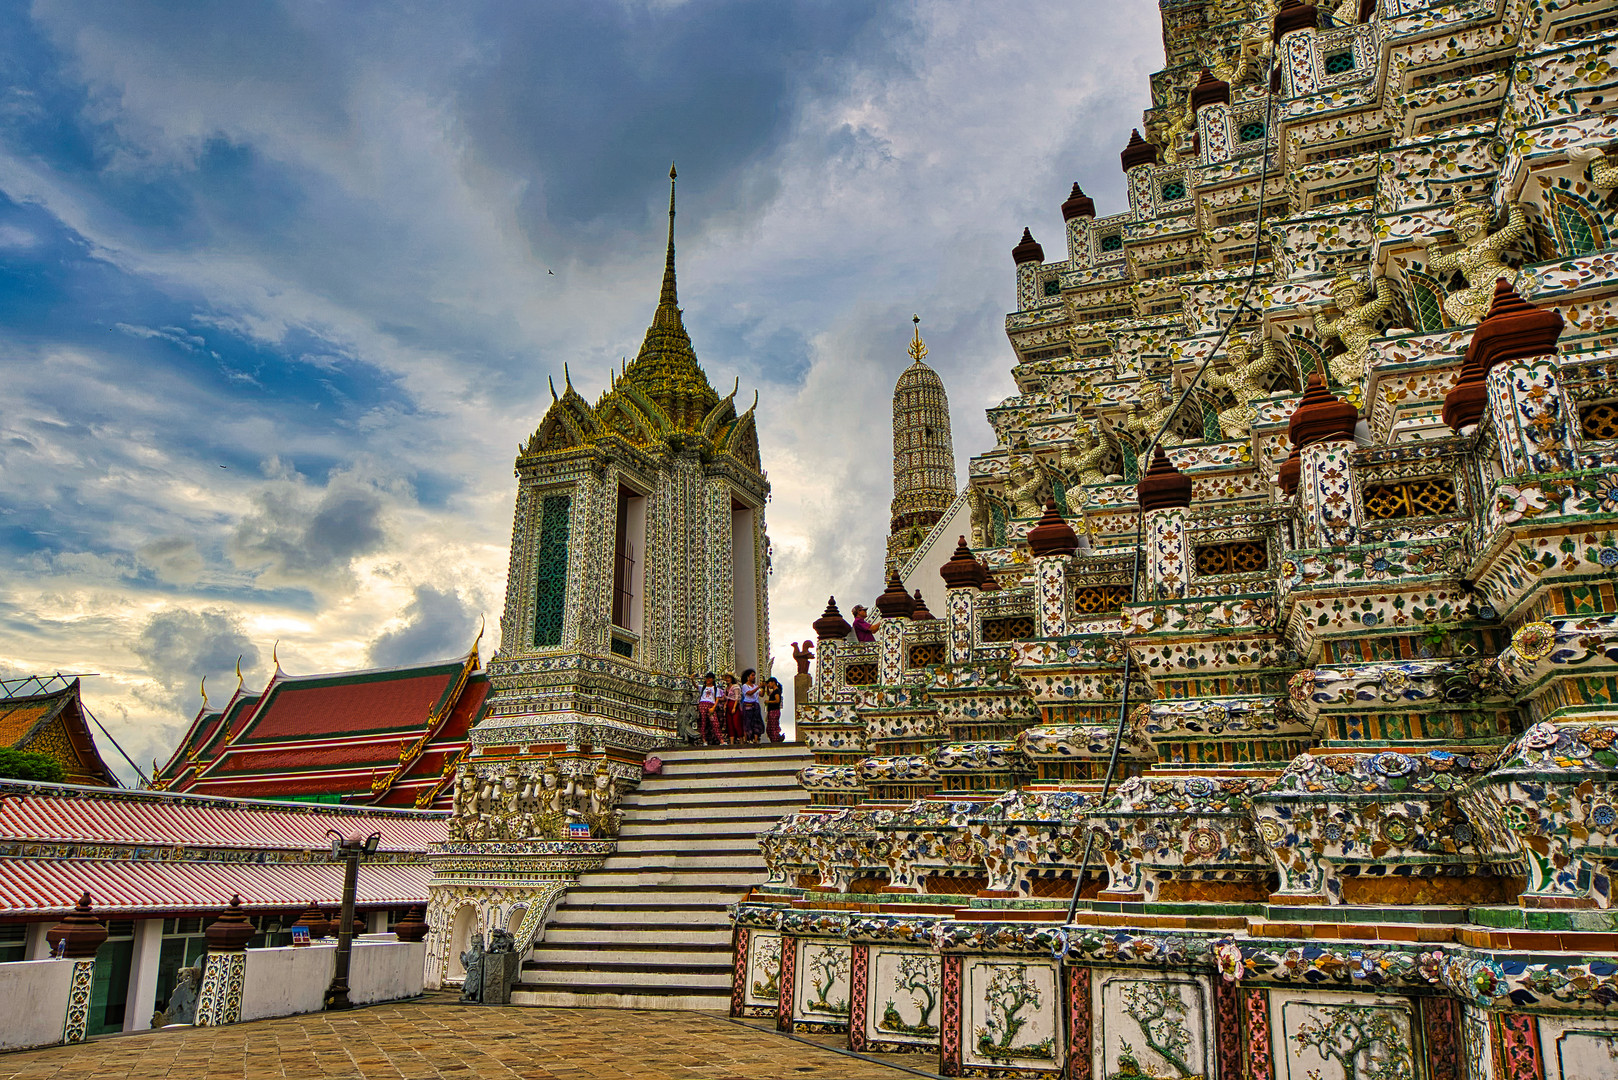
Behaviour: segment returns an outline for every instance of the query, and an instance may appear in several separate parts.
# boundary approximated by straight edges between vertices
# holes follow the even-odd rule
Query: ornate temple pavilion
[[[796,722],[817,757],[799,776],[812,801],[761,839],[771,876],[735,909],[733,1014],[774,1017],[781,1030],[843,1034],[854,1051],[915,1052],[946,1076],[1262,1080],[1592,1080],[1613,1075],[1618,1049],[1618,929],[1611,884],[1618,856],[1618,303],[1618,112],[1618,4],[1608,0],[1346,0],[1160,0],[1166,60],[1139,131],[1118,134],[1129,205],[1106,215],[1075,185],[1063,204],[1057,259],[1025,228],[1012,253],[1017,309],[1005,318],[1017,393],[987,413],[996,440],[969,465],[970,529],[928,535],[917,550],[953,550],[938,572],[946,602],[903,613],[913,582],[890,583],[876,642],[855,642],[834,603],[816,624],[818,661]]]
[[[63,779],[71,783],[113,787],[119,786],[116,777],[100,756],[82,699],[80,678],[59,676],[29,677],[0,682],[0,746],[28,753],[46,755],[61,767]]]

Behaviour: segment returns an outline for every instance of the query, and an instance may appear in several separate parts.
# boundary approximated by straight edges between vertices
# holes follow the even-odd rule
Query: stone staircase
[[[808,795],[797,785],[796,772],[814,760],[803,744],[787,743],[754,747],[695,747],[658,752],[664,763],[662,774],[648,777],[621,803],[624,813],[617,852],[596,872],[585,873],[558,903],[539,943],[531,952],[512,991],[512,1004],[706,1010],[728,1010],[731,987],[731,927],[725,909],[767,876],[755,837],[779,818],[808,804]]]

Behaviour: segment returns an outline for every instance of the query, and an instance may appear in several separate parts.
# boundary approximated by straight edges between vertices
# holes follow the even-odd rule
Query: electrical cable
[[[1266,146],[1263,154],[1257,201],[1254,242],[1247,273],[1247,281],[1233,314],[1165,420],[1137,460],[1137,475],[1142,478],[1162,438],[1198,385],[1244,311],[1252,310],[1248,302],[1256,281],[1257,265],[1262,244],[1271,156],[1267,145],[1274,128],[1276,91],[1266,88]],[[1130,680],[1133,673],[1133,652],[1125,642],[1123,675],[1118,720],[1102,789],[1095,805],[1098,809],[1108,799],[1116,773],[1122,742],[1127,725],[1130,700]],[[1077,871],[1064,925],[1073,923],[1095,840],[1095,830],[1087,828],[1084,851]],[[1134,561],[1131,576],[1131,601],[1138,599],[1144,542],[1145,509],[1141,508],[1137,514]],[[1275,155],[1279,157],[1281,146],[1279,138],[1275,139]]]

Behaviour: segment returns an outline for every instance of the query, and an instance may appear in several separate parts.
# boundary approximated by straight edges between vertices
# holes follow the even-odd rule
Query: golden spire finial
[[[240,654],[236,663],[236,673],[238,681],[238,692],[242,688],[243,682],[243,675],[241,669],[242,656]]]
[[[484,631],[486,624],[486,616],[480,614],[480,627],[477,635],[472,645],[470,656],[475,665],[479,659],[479,647]]]
[[[915,362],[921,362],[928,354],[927,348],[923,342],[919,330],[919,315],[913,315],[913,323],[915,324],[914,337],[908,348],[909,354]]]
[[[201,678],[199,690],[202,700],[202,710],[206,711],[208,704],[208,700],[206,692],[206,675]]]
[[[672,161],[669,173],[670,185],[669,210],[669,220],[665,272],[659,306],[677,307],[677,296],[675,262],[674,229],[675,219],[675,186],[677,173]]]

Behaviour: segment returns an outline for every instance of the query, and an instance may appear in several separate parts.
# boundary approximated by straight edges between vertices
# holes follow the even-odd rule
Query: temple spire
[[[665,270],[659,304],[660,308],[667,306],[677,309],[677,298],[674,237],[675,213],[675,187],[677,172],[672,161],[669,173],[670,184],[669,207],[669,222]]]

